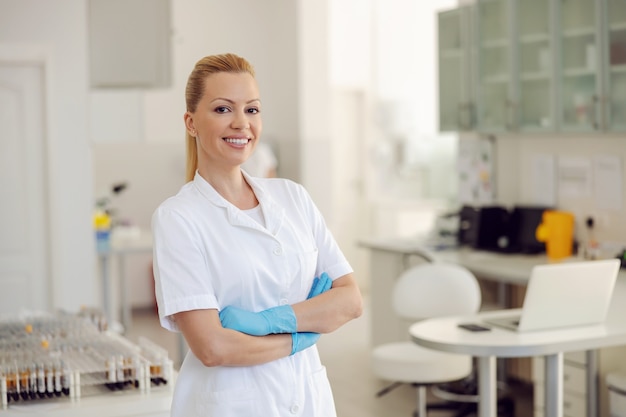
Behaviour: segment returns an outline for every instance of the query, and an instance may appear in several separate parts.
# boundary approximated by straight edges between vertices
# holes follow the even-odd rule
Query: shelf
[[[537,34],[532,34],[524,35],[520,37],[519,42],[523,44],[533,43],[537,43],[547,41],[549,41],[550,38],[548,34],[544,33],[535,33]]]
[[[442,59],[446,59],[461,58],[463,55],[463,51],[460,49],[450,49],[446,50],[441,50],[440,52],[440,56]]]
[[[522,73],[520,77],[521,82],[522,81],[533,81],[550,80],[550,73],[544,72],[530,72],[526,73]]]
[[[626,64],[622,64],[618,65],[612,65],[610,68],[610,72],[613,74],[622,74],[626,73]]]
[[[565,38],[580,37],[587,36],[591,36],[595,35],[595,29],[592,27],[587,27],[583,28],[578,28],[566,30],[563,33],[563,37]]]
[[[609,25],[610,32],[611,31],[626,30],[626,22],[620,22],[618,23],[614,23]]]
[[[510,79],[509,75],[505,74],[501,74],[499,75],[489,76],[482,79],[484,80],[482,80],[484,84],[496,84],[507,83],[511,80]]]
[[[505,39],[500,39],[488,40],[481,43],[481,47],[484,49],[488,49],[499,48],[507,47],[509,46],[509,42],[508,40],[504,38]]]
[[[570,77],[591,76],[596,76],[596,72],[595,70],[591,70],[583,67],[584,68],[578,68],[564,69],[563,72],[563,76],[566,77]]]
[[[538,133],[548,131],[554,128],[550,125],[545,125],[540,122],[537,122],[533,124],[525,123],[520,124],[520,128],[524,131],[528,133]]]

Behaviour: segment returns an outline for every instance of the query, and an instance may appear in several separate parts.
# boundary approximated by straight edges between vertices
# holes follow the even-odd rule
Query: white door
[[[48,202],[46,195],[47,154],[44,133],[44,96],[43,67],[35,64],[20,64],[0,61],[0,313],[17,313],[20,309],[45,310],[51,308],[49,261]]]

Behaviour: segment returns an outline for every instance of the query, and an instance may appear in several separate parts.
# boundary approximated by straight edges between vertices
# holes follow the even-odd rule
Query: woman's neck
[[[219,173],[203,172],[199,170],[200,175],[225,199],[240,209],[244,210],[253,208],[258,205],[258,201],[251,187],[246,181],[238,166],[237,169],[227,174]]]

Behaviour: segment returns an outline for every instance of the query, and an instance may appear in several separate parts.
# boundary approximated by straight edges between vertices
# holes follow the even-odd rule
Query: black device
[[[542,222],[543,214],[546,210],[550,210],[550,207],[534,206],[514,206],[509,219],[510,242],[508,251],[516,253],[536,254],[545,252],[545,243],[536,239],[536,229]]]
[[[619,255],[618,253],[617,259],[620,259],[621,263],[621,268],[624,269],[626,268],[626,249],[624,249]]]
[[[476,332],[489,331],[492,329],[475,323],[461,323],[463,324],[458,324],[458,327],[472,332]]]
[[[508,221],[509,213],[507,209],[501,206],[488,206],[476,207],[467,205],[462,207],[460,212],[459,241],[460,245],[467,245],[477,249],[483,249],[492,250],[496,249],[501,245],[503,240],[508,238]]]
[[[515,205],[511,211],[503,206],[491,206],[475,207],[466,205],[462,207],[460,212],[459,243],[477,249],[508,253],[522,253],[535,254],[545,252],[545,243],[537,240],[535,234],[537,227],[541,224],[544,211],[551,209],[548,207]]]

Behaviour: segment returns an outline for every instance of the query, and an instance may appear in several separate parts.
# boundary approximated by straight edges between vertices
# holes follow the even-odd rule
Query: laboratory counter
[[[484,296],[482,310],[521,307],[524,292],[534,266],[552,262],[544,255],[508,254],[474,250],[466,247],[436,250],[427,248],[415,239],[367,239],[360,241],[358,245],[370,251],[371,337],[372,346],[409,339],[409,329],[414,323],[397,317],[394,313],[391,302],[394,281],[407,269],[420,263],[437,261],[454,263],[466,267],[482,282],[486,281],[498,287],[497,305],[487,305]],[[599,416],[608,416],[608,393],[605,381],[606,375],[615,371],[626,372],[626,346],[599,349],[595,355],[586,355],[582,352],[571,352],[565,355],[565,366],[564,373],[566,377],[564,404],[567,416],[590,417],[587,411],[593,406],[588,403],[589,393],[597,393]],[[544,385],[542,358],[508,360],[507,375],[500,374],[499,378],[513,377],[532,383],[535,391],[535,417],[543,417]],[[622,321],[626,314],[626,269],[621,269],[616,282],[607,321]],[[510,305],[510,288],[520,290],[519,305]],[[559,262],[578,262],[579,258],[571,257]]]

